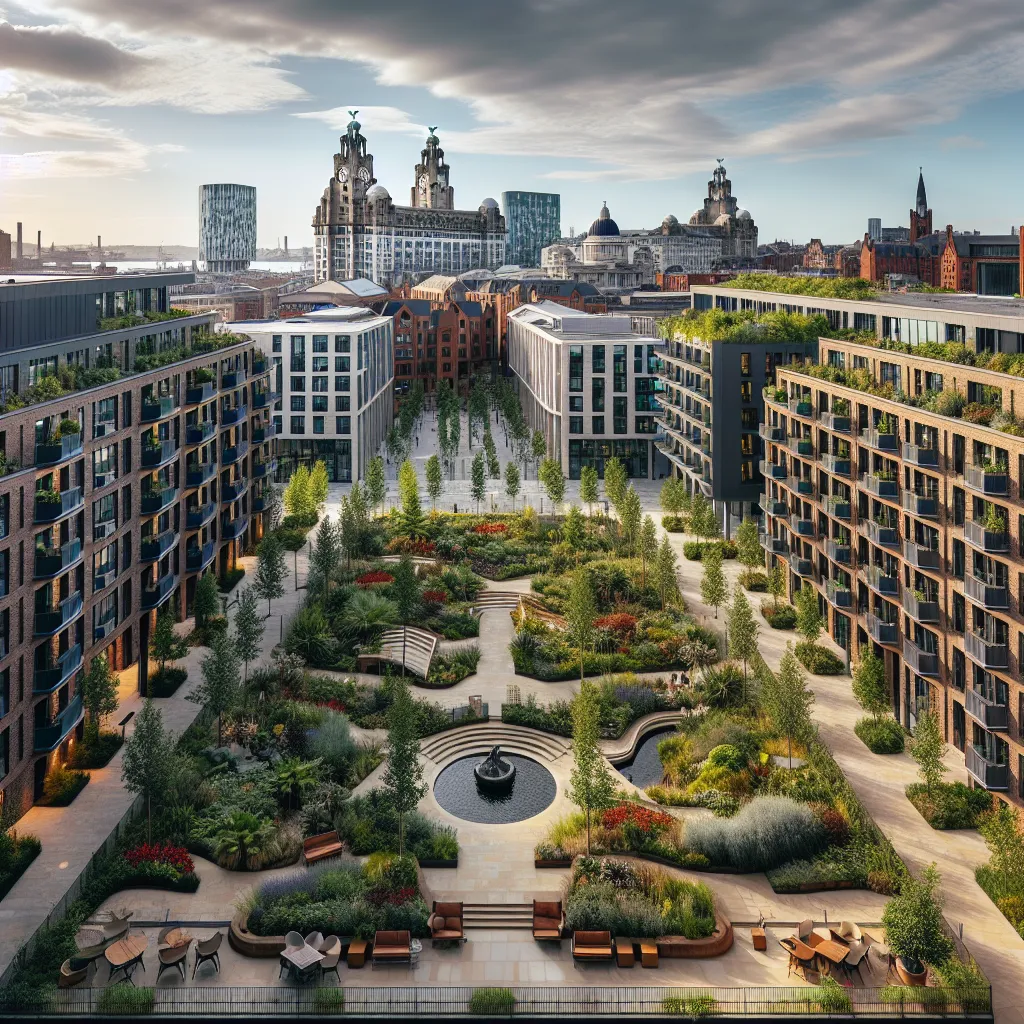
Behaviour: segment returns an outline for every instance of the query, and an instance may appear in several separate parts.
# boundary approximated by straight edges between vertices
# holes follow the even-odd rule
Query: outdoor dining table
[[[813,947],[814,953],[821,958],[822,973],[828,974],[833,966],[837,966],[845,960],[849,953],[849,947],[843,943],[832,940],[823,940]]]
[[[104,952],[104,957],[110,966],[108,980],[118,971],[124,971],[124,979],[134,985],[132,974],[136,966],[140,964],[148,945],[148,940],[144,935],[127,936],[109,945]]]
[[[280,955],[293,967],[297,980],[301,980],[309,974],[314,967],[318,966],[325,956],[309,945],[305,943],[303,946],[286,948]]]

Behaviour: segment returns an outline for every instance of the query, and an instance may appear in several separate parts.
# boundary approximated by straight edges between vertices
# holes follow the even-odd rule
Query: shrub
[[[218,579],[218,586],[221,593],[230,593],[240,580],[244,577],[245,573],[244,567],[228,568]]]
[[[903,727],[892,717],[878,718],[867,716],[858,720],[854,729],[855,733],[874,754],[893,754],[903,752],[905,743],[905,736]]]
[[[722,554],[722,558],[725,560],[734,559],[737,557],[738,551],[737,545],[731,540],[726,540],[719,542]]]
[[[771,602],[762,602],[761,607],[761,614],[772,628],[782,630],[791,630],[795,628],[797,620],[796,609],[790,604],[780,604],[776,607]]]
[[[747,570],[740,574],[738,578],[739,583],[747,590],[751,592],[767,592],[768,586],[768,577],[766,573],[755,570]]]
[[[342,1014],[345,1004],[345,989],[332,987],[319,986],[312,991],[313,1012],[322,1016]]]
[[[976,828],[980,817],[992,809],[992,797],[988,791],[981,789],[971,789],[961,782],[947,783],[941,782],[932,785],[930,793],[925,783],[915,783],[906,787],[907,798],[933,828],[942,830]]]
[[[388,585],[394,582],[394,576],[387,572],[382,570],[374,570],[362,574],[356,577],[355,582],[358,586],[365,589],[372,586],[381,585]]]
[[[776,867],[799,856],[804,857],[821,849],[825,844],[825,832],[808,807],[786,797],[756,797],[731,818],[698,819],[687,824],[684,838],[686,849],[705,855],[712,865],[732,867],[744,872],[763,871]]]
[[[825,647],[814,643],[800,642],[795,647],[796,657],[810,673],[822,675],[836,675],[845,673],[845,662]]]
[[[144,863],[161,864],[166,865],[181,874],[193,874],[195,870],[192,858],[185,847],[169,845],[145,843],[124,852],[124,858],[131,867],[138,868]]]
[[[673,533],[680,532],[684,532],[685,522],[684,518],[679,516],[665,515],[661,521],[662,527],[668,532]]]
[[[94,742],[83,741],[75,745],[70,754],[68,761],[68,767],[75,769],[95,769],[105,767],[123,743],[121,732],[103,730]]]
[[[40,841],[36,836],[28,834],[15,835],[11,832],[0,833],[0,900],[8,893],[29,865],[41,851],[42,846]]]
[[[147,681],[150,696],[157,698],[164,698],[172,696],[187,678],[188,674],[186,669],[166,665],[162,671],[158,669],[149,675]]]
[[[940,878],[933,865],[925,871],[921,881],[910,877],[904,880],[900,893],[889,901],[883,911],[882,918],[888,944],[893,954],[904,959],[911,970],[918,971],[925,963],[939,968],[952,956],[954,946],[952,940],[945,934],[939,890]]]
[[[343,784],[348,781],[349,768],[356,752],[356,744],[352,738],[348,719],[343,715],[329,710],[325,715],[319,727],[308,735],[308,752],[311,757],[320,759],[335,782]]]
[[[90,778],[88,773],[74,770],[58,765],[49,772],[44,780],[43,797],[36,802],[41,806],[67,807],[88,783]]]
[[[468,1008],[470,1013],[482,1015],[500,1015],[511,1016],[516,1000],[512,990],[508,988],[480,988],[474,990],[469,1000]],[[505,524],[492,524],[503,526]]]
[[[473,645],[455,651],[449,654],[434,656],[425,685],[433,687],[445,687],[452,686],[475,673],[481,654],[477,646]]]
[[[133,1016],[152,1013],[154,1006],[154,990],[150,988],[138,988],[133,985],[117,985],[102,989],[95,1008],[98,1015]]]
[[[662,1013],[669,1015],[683,1015],[695,1018],[715,1015],[718,1011],[717,999],[709,993],[687,997],[667,996],[662,999]]]
[[[297,551],[304,547],[306,543],[306,533],[302,530],[295,530],[282,527],[275,531],[275,535],[281,543],[284,548],[289,551]]]

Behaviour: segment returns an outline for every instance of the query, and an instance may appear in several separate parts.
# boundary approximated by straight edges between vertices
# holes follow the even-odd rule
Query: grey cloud
[[[115,85],[147,63],[144,59],[120,49],[109,42],[80,33],[66,26],[24,27],[0,21],[0,67],[72,81],[104,85]]]

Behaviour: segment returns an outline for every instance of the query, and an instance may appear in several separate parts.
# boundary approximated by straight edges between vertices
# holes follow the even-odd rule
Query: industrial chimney
[[[17,222],[16,258],[20,261],[23,257],[23,226],[21,222]]]
[[[284,251],[287,256],[288,253],[288,236],[284,236]]]
[[[40,229],[37,233],[37,258],[41,263],[42,257],[41,232]]]

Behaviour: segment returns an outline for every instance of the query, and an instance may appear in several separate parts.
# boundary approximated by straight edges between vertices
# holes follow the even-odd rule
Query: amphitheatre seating
[[[421,743],[421,755],[437,763],[445,763],[459,756],[468,756],[472,754],[487,754],[496,745],[500,745],[504,753],[520,753],[538,760],[554,761],[568,753],[572,743],[566,738],[496,721],[489,721],[461,726],[456,729],[450,729],[426,738]]]
[[[572,955],[574,960],[582,962],[589,962],[610,961],[614,959],[614,950],[610,931],[575,931],[572,936]]]
[[[399,665],[403,665],[403,654],[405,667],[422,678],[426,678],[438,645],[438,638],[434,633],[414,626],[386,630],[383,635],[379,652],[359,655],[357,669],[362,671],[369,666],[385,660]]]
[[[344,845],[337,830],[332,831],[305,839],[303,843],[303,853],[307,864],[311,864],[323,859],[340,855],[343,849]]]
[[[483,590],[475,597],[471,603],[474,608],[480,610],[494,610],[505,609],[510,611],[519,607],[520,601],[524,595],[513,591],[489,590]]]

